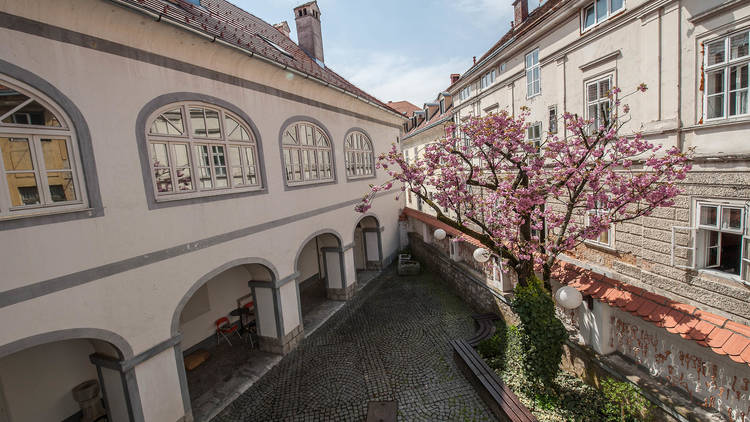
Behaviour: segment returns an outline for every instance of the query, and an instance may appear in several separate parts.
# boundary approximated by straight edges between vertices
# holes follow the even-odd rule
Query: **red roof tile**
[[[644,320],[654,322],[656,326],[664,328],[669,332],[677,334],[702,346],[711,348],[715,353],[728,356],[735,362],[750,364],[750,326],[744,325],[706,311],[700,310],[693,306],[673,301],[664,297],[581,268],[569,263],[559,262],[552,272],[561,283],[572,286],[585,293],[621,309],[641,316]],[[406,207],[403,213],[430,224],[444,229],[455,236],[461,236],[459,231],[429,215]],[[466,240],[478,246],[482,244],[478,240],[464,236]]]
[[[413,104],[408,101],[399,101],[391,102],[393,101],[388,101],[387,105],[394,109],[400,113],[408,117],[411,117],[415,111],[420,110],[420,107]]]
[[[733,333],[724,344],[722,348],[725,353],[731,356],[739,356],[745,349],[750,343],[750,339],[737,333]]]

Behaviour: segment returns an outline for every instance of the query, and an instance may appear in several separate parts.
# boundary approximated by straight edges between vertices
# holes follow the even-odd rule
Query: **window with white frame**
[[[154,187],[157,199],[177,199],[194,196],[212,195],[221,192],[244,190],[259,190],[262,186],[259,169],[257,143],[247,123],[227,110],[208,104],[187,102],[174,104],[164,107],[153,115],[147,128],[148,146]]]
[[[541,93],[540,81],[539,49],[536,49],[525,56],[525,63],[527,87],[527,97],[532,97]]]
[[[704,60],[705,80],[704,116],[707,120],[741,116],[748,114],[748,75],[750,59],[749,43],[750,31],[744,30],[725,37],[705,43],[705,56]]]
[[[445,100],[443,97],[440,101],[440,112],[442,115],[445,111]]]
[[[347,176],[351,178],[373,176],[374,174],[374,166],[373,162],[374,158],[373,145],[369,138],[363,133],[359,131],[353,131],[347,137],[345,143],[345,149]]]
[[[610,121],[612,98],[610,98],[611,80],[611,76],[609,76],[592,81],[586,83],[586,97],[587,113],[586,118],[592,120],[590,127],[591,133],[594,133],[599,127],[608,125]]]
[[[529,141],[532,141],[535,147],[539,148],[541,144],[542,132],[542,122],[534,122],[528,126],[527,131],[527,137]]]
[[[549,107],[548,112],[549,114],[548,131],[551,135],[557,133],[558,122],[557,119],[558,119],[557,112],[557,107],[558,106],[554,105]]]
[[[463,101],[464,100],[465,100],[471,96],[471,85],[467,85],[467,86],[460,90],[459,93],[459,99]]]
[[[480,89],[484,89],[488,87],[493,84],[496,78],[496,69],[492,69],[492,70],[488,72],[483,75],[480,81]]]
[[[0,217],[16,216],[53,210],[62,211],[85,208],[86,202],[81,165],[74,131],[63,114],[51,103],[12,82],[0,80],[0,149],[0,173],[2,177],[0,184]]]
[[[322,129],[310,122],[296,122],[285,128],[282,137],[282,145],[285,167],[285,177],[288,185],[294,185],[329,181],[333,180],[334,174],[332,163],[332,150],[330,141]]]
[[[597,0],[582,9],[581,16],[581,24],[582,32],[592,28],[602,22],[605,21],[615,14],[623,10],[624,10],[624,0]]]
[[[614,229],[611,224],[607,229],[603,231],[594,239],[588,239],[584,242],[591,244],[602,246],[610,248],[614,248]],[[600,207],[598,203],[594,210],[587,210],[586,221],[586,226],[590,226],[592,218],[600,218],[607,214],[607,210]]]

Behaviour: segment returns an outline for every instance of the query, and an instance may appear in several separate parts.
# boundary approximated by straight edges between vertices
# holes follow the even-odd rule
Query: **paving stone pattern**
[[[495,419],[455,364],[449,344],[450,339],[471,337],[475,330],[470,309],[431,274],[399,278],[392,267],[370,283],[320,328],[306,339],[291,353],[218,415],[213,421],[363,421],[366,417],[368,402],[397,400],[400,421],[487,421]]]

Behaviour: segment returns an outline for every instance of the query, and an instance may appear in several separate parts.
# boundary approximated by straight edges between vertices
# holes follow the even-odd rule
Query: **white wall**
[[[80,410],[72,395],[71,389],[85,380],[97,379],[96,367],[89,362],[89,355],[95,352],[90,340],[76,339],[56,342],[30,348],[0,359],[0,380],[12,422],[51,421],[60,421],[74,414]]]
[[[300,281],[304,281],[313,276],[319,273],[318,253],[316,247],[316,240],[312,238],[303,248],[298,260],[298,267],[297,271],[300,273],[299,278]],[[321,274],[321,278],[324,277],[325,271],[324,268]],[[322,264],[320,268],[322,269]]]
[[[243,265],[229,269],[206,282],[209,306],[207,311],[194,317],[190,320],[181,323],[180,328],[182,335],[182,345],[183,351],[210,336],[215,335],[216,330],[215,321],[226,315],[231,321],[235,321],[239,318],[228,315],[232,310],[237,308],[237,300],[241,297],[252,293],[247,283],[252,278]],[[194,308],[202,304],[188,300],[185,310],[192,313]]]
[[[297,292],[298,287],[296,282],[288,282],[279,289],[279,293],[281,296],[282,310],[284,330],[284,334],[290,332],[300,324],[299,306]]]

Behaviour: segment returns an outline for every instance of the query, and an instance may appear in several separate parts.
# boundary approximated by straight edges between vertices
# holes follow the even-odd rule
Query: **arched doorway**
[[[78,421],[82,415],[80,406],[73,393],[73,388],[89,381],[97,383],[98,396],[91,396],[102,419],[115,422],[138,420],[143,418],[137,386],[133,377],[127,380],[125,374],[115,368],[122,359],[132,357],[132,351],[125,340],[114,334],[100,329],[73,329],[47,333],[24,339],[0,347],[0,421]]]
[[[271,290],[278,275],[272,265],[263,259],[242,259],[230,262],[212,271],[197,281],[185,295],[175,310],[172,323],[173,333],[182,336],[179,348],[182,362],[178,362],[178,370],[183,374],[187,390],[183,392],[183,400],[189,402],[193,414],[197,420],[207,417],[213,409],[205,404],[227,399],[220,394],[229,385],[240,384],[246,381],[249,375],[243,368],[249,368],[261,353],[259,349],[259,337],[264,336],[275,337],[277,312],[275,300],[259,290]],[[228,331],[217,332],[217,321]],[[261,289],[252,285],[268,286]]]
[[[353,239],[354,261],[358,283],[366,283],[382,268],[383,258],[381,235],[382,229],[377,218],[371,215],[367,215],[360,219],[355,227]]]
[[[310,236],[303,244],[297,255],[295,267],[298,277],[298,285],[300,300],[300,310],[303,320],[303,325],[306,329],[316,327],[341,305],[328,302],[347,300],[353,293],[353,283],[346,281],[346,275],[341,238],[338,234],[331,231],[323,231]]]

